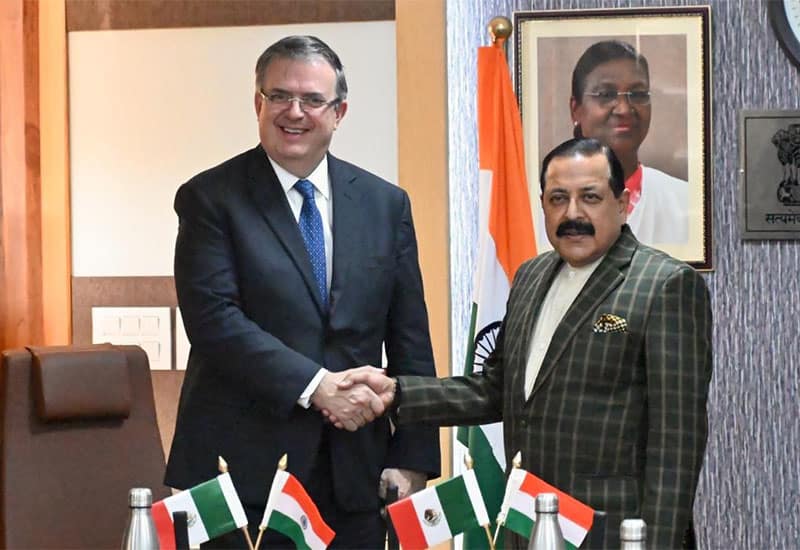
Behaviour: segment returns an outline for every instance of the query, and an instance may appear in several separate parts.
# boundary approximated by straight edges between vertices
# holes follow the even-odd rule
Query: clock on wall
[[[768,3],[769,16],[776,34],[781,44],[789,58],[800,68],[800,0],[770,0]]]

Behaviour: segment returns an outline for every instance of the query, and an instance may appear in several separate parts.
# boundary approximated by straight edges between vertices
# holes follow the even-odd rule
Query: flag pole
[[[483,525],[487,538],[489,545],[491,550],[495,550],[495,546],[489,528],[489,524]],[[470,470],[473,468],[474,462],[469,452],[466,452],[464,456],[464,463],[467,469]]]
[[[223,474],[228,473],[228,465],[224,458],[218,455],[218,468],[219,472]],[[240,528],[241,529],[245,537],[249,550],[255,550],[250,536],[246,525]]]
[[[259,532],[256,541],[255,545],[254,550],[258,550],[263,536],[263,532],[266,530],[266,526],[262,526],[260,523],[259,528]],[[278,470],[285,471],[288,465],[288,459],[287,454],[284,454],[279,461],[278,466]],[[269,503],[266,504],[269,505]]]
[[[504,16],[497,16],[491,19],[487,27],[493,47],[503,50],[507,40],[513,32],[513,26],[510,20]],[[484,526],[491,550],[495,550],[496,541],[504,521],[498,517],[494,536],[492,536],[488,525]],[[516,453],[515,460],[520,456],[520,453]],[[471,468],[471,464],[466,467]]]
[[[506,490],[506,494],[504,497],[504,502],[498,515],[496,528],[494,536],[494,540],[495,544],[500,531],[500,529],[505,523],[506,516],[503,511],[505,507],[505,502],[508,497],[508,487]],[[512,460],[512,468],[517,469],[521,467],[521,451],[518,451],[515,455]]]

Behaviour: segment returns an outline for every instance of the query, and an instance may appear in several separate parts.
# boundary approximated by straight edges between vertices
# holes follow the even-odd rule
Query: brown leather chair
[[[4,548],[119,548],[128,517],[127,494],[131,487],[150,487],[156,500],[169,495],[169,489],[163,485],[165,460],[156,419],[152,385],[147,357],[140,347],[103,345],[33,348],[3,351],[0,381],[0,425],[2,445],[0,456],[0,544]]]

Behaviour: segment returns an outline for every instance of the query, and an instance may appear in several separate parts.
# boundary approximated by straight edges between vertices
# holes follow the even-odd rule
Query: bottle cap
[[[535,508],[536,512],[558,512],[558,496],[554,493],[541,493],[537,495],[535,502]]]
[[[137,508],[150,507],[152,504],[152,494],[150,488],[132,488],[129,492],[129,507]]]
[[[640,519],[624,519],[621,524],[620,529],[620,537],[621,541],[642,541],[646,540],[646,524],[644,520]]]

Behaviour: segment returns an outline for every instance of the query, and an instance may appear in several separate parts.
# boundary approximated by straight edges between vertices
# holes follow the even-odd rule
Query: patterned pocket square
[[[595,333],[601,334],[608,333],[626,333],[628,329],[627,321],[623,318],[613,314],[605,313],[600,315],[593,325],[592,330]]]

